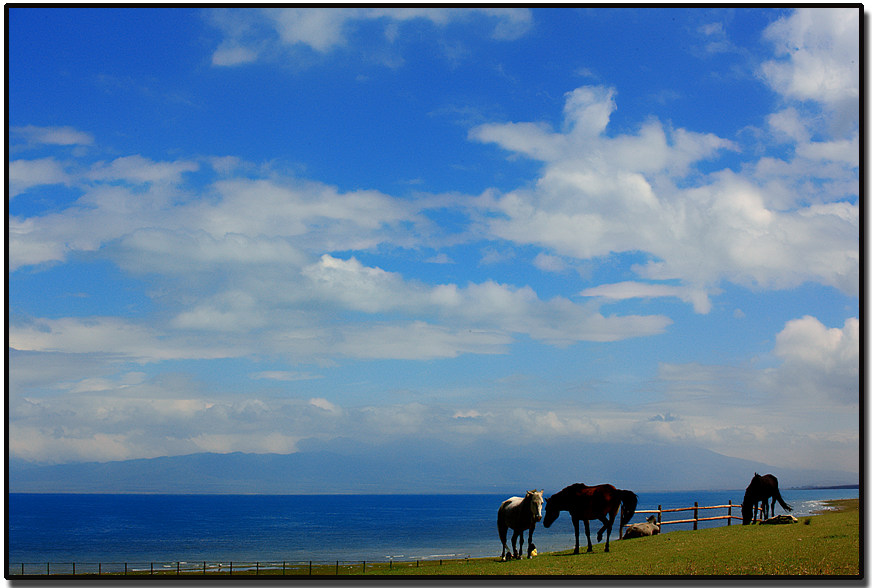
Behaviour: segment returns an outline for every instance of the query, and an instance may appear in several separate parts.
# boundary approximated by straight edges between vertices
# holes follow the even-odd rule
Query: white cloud
[[[221,46],[213,53],[212,60],[212,64],[218,66],[233,66],[252,62],[257,59],[257,52],[250,48],[238,46]]]
[[[352,357],[363,359],[389,359],[426,360],[456,357],[464,353],[491,354],[505,352],[512,339],[507,333],[481,331],[461,328],[454,329],[421,321],[412,321],[395,324],[378,324],[354,325],[337,334],[337,339],[332,348],[337,352]]]
[[[801,8],[771,24],[765,31],[765,37],[773,43],[777,55],[782,58],[764,62],[761,67],[762,76],[776,91],[789,98],[800,100],[812,100],[824,104],[828,109],[843,111],[839,114],[849,120],[857,120],[859,95],[860,20],[862,11],[859,7],[847,8],[828,8]]]
[[[541,251],[533,260],[533,265],[541,270],[549,272],[561,272],[566,270],[567,266],[565,262],[560,257],[547,254]]]
[[[780,201],[794,183],[809,184],[809,167],[799,168],[764,174],[761,166],[751,170],[757,177],[726,170],[684,181],[697,163],[735,145],[719,137],[678,129],[668,130],[655,120],[646,121],[635,135],[605,136],[604,131],[615,105],[613,90],[598,87],[577,89],[567,95],[565,132],[555,133],[540,125],[523,123],[489,124],[472,129],[471,138],[491,142],[542,161],[546,164],[535,186],[498,195],[488,192],[480,197],[479,204],[492,215],[486,220],[493,236],[523,244],[536,244],[564,256],[586,259],[622,252],[648,251],[655,260],[637,268],[639,276],[650,279],[679,279],[694,292],[714,288],[721,279],[753,287],[788,288],[809,280],[833,286],[852,296],[859,292],[858,206],[845,201],[821,206],[824,193],[811,205],[791,201],[791,210],[777,210],[769,200]],[[849,157],[850,145],[840,144],[820,149],[828,157]],[[700,311],[706,307],[701,294],[692,298]],[[798,133],[784,120],[779,127]],[[842,172],[841,177],[848,180],[853,174]]]
[[[27,325],[12,326],[9,331],[9,346],[15,350],[84,354],[99,354],[124,358],[140,362],[150,362],[177,359],[209,359],[244,356],[250,351],[237,343],[233,345],[207,341],[203,339],[187,340],[184,336],[168,337],[166,333],[150,327],[138,325],[120,318],[108,317],[72,318],[38,319]]]
[[[545,301],[540,299],[530,287],[516,288],[491,281],[470,284],[463,288],[450,284],[432,286],[406,281],[398,274],[364,266],[354,258],[346,261],[325,254],[318,263],[304,268],[303,273],[313,285],[316,299],[324,303],[339,303],[342,308],[371,313],[397,312],[438,317],[459,330],[467,327],[502,333],[497,340],[487,340],[485,344],[506,343],[505,335],[521,333],[551,344],[566,345],[582,340],[608,341],[659,333],[672,322],[664,316],[620,316],[604,317],[594,309],[574,304],[567,299],[558,297]],[[440,342],[453,341],[456,336],[440,328],[433,328],[430,333],[434,345],[441,349]],[[401,336],[394,329],[407,333],[407,327],[386,327],[400,341],[405,341],[407,336],[416,337],[415,330],[426,328],[424,324],[413,323],[412,334]],[[403,350],[402,344],[391,344],[388,348],[404,356],[417,354],[415,350]],[[360,352],[382,356],[386,348],[373,346]]]
[[[92,135],[88,133],[76,130],[75,128],[67,126],[59,127],[43,127],[31,125],[20,127],[13,127],[9,129],[13,136],[21,136],[31,145],[81,146],[87,146],[94,144],[94,139]]]
[[[263,379],[289,382],[316,379],[322,378],[322,374],[316,374],[308,372],[288,371],[263,371],[250,374],[251,379]]]
[[[615,300],[622,300],[640,298],[676,297],[686,302],[693,304],[695,311],[702,314],[708,313],[711,309],[711,303],[705,291],[680,286],[635,282],[627,282],[605,284],[585,289],[578,295],[592,297],[602,297]]]
[[[308,401],[310,405],[318,408],[329,413],[338,414],[342,414],[342,409],[338,406],[323,398],[312,398]]]
[[[35,186],[58,184],[71,184],[72,178],[67,172],[64,165],[51,157],[34,160],[26,160],[18,159],[9,162],[8,174],[10,198],[20,194]]]
[[[378,21],[384,25],[386,42],[393,43],[402,32],[402,25],[411,20],[425,21],[442,28],[450,24],[478,19],[491,23],[491,37],[500,40],[512,40],[523,36],[532,26],[532,14],[527,8],[419,8],[415,7],[347,8],[275,8],[231,10],[215,9],[210,14],[210,22],[226,35],[212,57],[212,65],[229,66],[252,62],[263,57],[286,53],[288,49],[303,46],[321,54],[326,54],[348,45],[349,39],[358,23]]]
[[[775,355],[785,360],[780,379],[788,386],[786,397],[804,396],[835,401],[856,406],[859,402],[860,386],[859,360],[860,342],[860,324],[857,318],[848,318],[842,328],[826,328],[816,317],[806,316],[800,319],[790,321],[776,337]]]
[[[99,162],[93,165],[87,176],[90,180],[108,181],[121,180],[133,183],[163,182],[170,183],[178,183],[183,173],[196,171],[200,168],[198,162],[191,161],[156,162],[139,155],[133,155],[118,158],[110,162]]]

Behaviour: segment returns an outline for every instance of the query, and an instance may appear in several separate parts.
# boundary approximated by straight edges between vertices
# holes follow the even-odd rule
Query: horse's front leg
[[[589,521],[586,519],[584,519],[584,523],[585,531],[587,539],[588,546],[587,551],[589,553],[593,551],[590,536]]]
[[[534,548],[534,545],[532,541],[532,537],[535,526],[535,524],[530,527],[528,535],[528,544],[527,555],[528,559],[532,558],[532,552]]]
[[[573,516],[573,522],[575,533],[575,545],[574,554],[579,554],[579,520]]]
[[[519,532],[519,548],[517,553],[516,556],[517,559],[522,559],[522,557],[524,546],[524,531],[522,528]]]
[[[516,546],[516,543],[519,533],[518,531],[513,529],[512,542],[512,553],[514,559],[520,559],[519,551]],[[523,541],[523,536],[520,540]]]
[[[602,540],[602,535],[605,530],[606,533],[606,543],[604,551],[607,552],[609,551],[609,545],[610,533],[613,525],[614,519],[614,514],[610,517],[604,517],[599,520],[603,523],[603,527],[599,531],[597,536],[598,542]]]

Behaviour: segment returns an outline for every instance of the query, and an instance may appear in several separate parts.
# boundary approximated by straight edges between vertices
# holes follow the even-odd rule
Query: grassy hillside
[[[800,519],[797,525],[763,525],[722,527],[695,531],[673,531],[654,537],[612,542],[610,553],[603,553],[604,544],[595,544],[593,553],[572,555],[572,550],[543,554],[533,559],[499,562],[497,558],[472,560],[467,563],[448,563],[444,565],[388,570],[368,569],[366,574],[483,575],[780,575],[841,575],[856,576],[860,573],[859,520],[859,500],[838,501],[842,510]]]

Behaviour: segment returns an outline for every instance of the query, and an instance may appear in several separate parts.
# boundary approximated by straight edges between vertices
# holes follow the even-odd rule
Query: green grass
[[[367,574],[409,575],[570,575],[593,576],[628,575],[840,575],[857,577],[860,572],[859,523],[859,500],[838,501],[841,510],[811,517],[800,518],[799,523],[791,525],[736,525],[693,531],[674,531],[648,538],[612,541],[609,554],[603,551],[604,544],[596,544],[592,553],[572,554],[572,550],[543,554],[532,559],[499,562],[497,558],[486,558],[435,566],[389,570],[378,568],[367,569]]]

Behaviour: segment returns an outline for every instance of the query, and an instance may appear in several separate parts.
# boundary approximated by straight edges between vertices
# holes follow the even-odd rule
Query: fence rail
[[[703,521],[726,520],[729,527],[734,519],[741,521],[743,517],[733,515],[733,508],[741,509],[741,504],[734,504],[730,499],[726,505],[703,506],[699,506],[698,502],[694,502],[694,506],[690,507],[672,508],[664,509],[659,504],[657,509],[651,509],[635,510],[637,514],[657,514],[657,524],[661,526],[671,524],[693,523],[693,530],[698,530],[698,523]],[[673,520],[662,520],[662,513],[686,512],[693,511],[693,518]],[[718,516],[702,517],[699,516],[699,511],[712,509],[727,509],[727,514]],[[762,507],[757,506],[756,510],[762,513]],[[623,534],[623,526],[621,526],[621,537]]]

